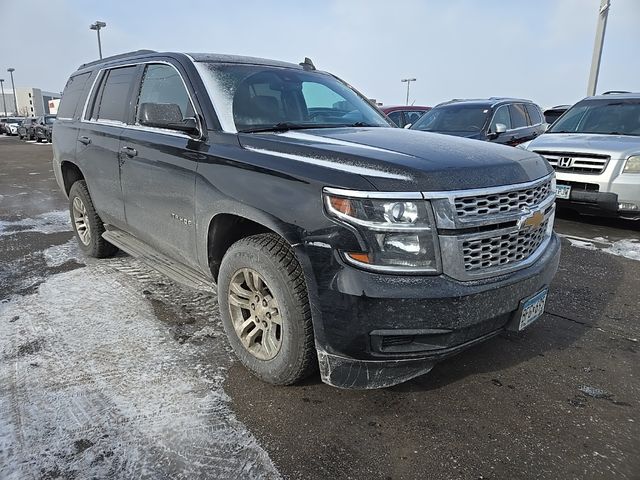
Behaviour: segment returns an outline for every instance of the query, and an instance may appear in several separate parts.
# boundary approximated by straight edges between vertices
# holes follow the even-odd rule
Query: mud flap
[[[338,388],[351,389],[373,389],[389,387],[402,383],[416,377],[427,373],[432,369],[436,362],[432,360],[418,359],[407,359],[376,361],[369,361],[357,360],[328,353],[318,346],[317,351],[322,382]]]

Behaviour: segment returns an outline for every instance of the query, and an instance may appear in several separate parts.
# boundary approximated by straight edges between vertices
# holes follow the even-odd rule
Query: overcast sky
[[[70,74],[82,63],[97,58],[96,34],[87,27],[97,19],[109,25],[102,32],[104,56],[144,48],[159,50],[192,51],[241,54],[298,62],[308,55],[319,69],[331,71],[355,86],[366,95],[388,104],[404,104],[406,89],[400,78],[417,77],[409,99],[417,105],[431,105],[453,98],[500,96],[518,96],[532,99],[544,107],[562,103],[572,103],[585,96],[591,60],[599,0],[452,0],[429,1],[423,0],[231,1],[148,1],[38,0],[22,1],[0,0],[2,41],[0,45],[0,76],[8,80],[7,67],[15,67],[16,87],[29,86],[60,92]],[[598,90],[640,90],[640,0],[612,0]]]

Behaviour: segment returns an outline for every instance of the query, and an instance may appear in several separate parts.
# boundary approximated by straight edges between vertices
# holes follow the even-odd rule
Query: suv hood
[[[640,136],[616,135],[592,134],[582,134],[574,133],[562,134],[546,133],[531,141],[526,147],[528,151],[575,153],[592,153],[608,155],[613,159],[626,159],[628,156],[640,153]]]
[[[537,179],[553,171],[546,161],[540,156],[524,150],[452,136],[394,128],[341,128],[301,130],[278,133],[239,133],[239,141],[244,148],[259,153],[277,156],[307,165],[308,169],[327,168],[362,176],[377,189],[384,191],[438,191],[490,187],[525,182]]]

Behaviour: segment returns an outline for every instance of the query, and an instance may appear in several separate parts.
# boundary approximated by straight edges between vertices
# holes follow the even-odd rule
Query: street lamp
[[[587,92],[588,97],[596,94],[596,89],[600,67],[605,34],[610,4],[610,0],[601,0],[598,16],[598,20],[593,53],[590,73]]]
[[[13,68],[9,68],[6,70],[10,73],[14,100],[15,114],[17,117],[18,113],[17,100],[15,87],[13,73],[16,70]]]
[[[4,79],[0,79],[0,89],[2,94],[3,104],[3,116],[6,117],[7,115],[6,102],[3,85]]]
[[[102,28],[106,27],[106,23],[101,21],[96,21],[94,24],[90,25],[90,29],[96,31],[97,33],[98,44],[99,54],[99,58],[102,59],[102,54],[101,43],[100,32],[101,28]]]
[[[401,82],[407,83],[406,106],[407,105],[409,105],[409,97],[410,83],[416,81],[416,78],[404,78],[406,79],[401,79]]]

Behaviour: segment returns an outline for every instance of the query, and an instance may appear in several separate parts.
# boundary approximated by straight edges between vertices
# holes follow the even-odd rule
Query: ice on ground
[[[48,248],[42,252],[47,266],[52,267],[57,267],[71,260],[79,260],[83,258],[83,256],[77,242],[75,237],[65,243],[60,245],[56,245]]]
[[[140,283],[134,278],[111,267],[110,260],[50,277],[32,294],[0,304],[0,478],[7,480],[30,478],[279,478],[278,474],[266,453],[242,424],[234,416],[222,387],[226,364],[209,360],[221,342],[212,340],[206,345],[180,344],[168,333],[168,326],[156,317],[154,307],[140,290]]]
[[[616,255],[635,260],[640,260],[640,241],[632,239],[630,240],[622,240],[614,242],[610,247],[604,249],[603,251],[611,254]]]
[[[71,231],[72,227],[70,221],[69,212],[65,210],[61,210],[40,214],[32,218],[26,218],[18,220],[0,220],[0,236],[33,231],[47,234],[60,232]]]
[[[640,241],[636,239],[625,239],[612,242],[602,237],[596,237],[592,239],[562,235],[565,238],[570,242],[571,246],[591,250],[597,250],[614,255],[620,256],[634,260],[640,260]]]

